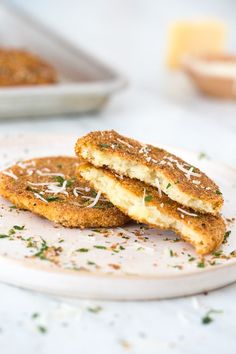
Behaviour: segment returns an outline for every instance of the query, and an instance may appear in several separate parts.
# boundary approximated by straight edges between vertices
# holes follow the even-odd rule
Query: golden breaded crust
[[[96,167],[90,164],[86,163],[80,165],[77,169],[79,174],[91,184],[96,189],[102,191],[112,203],[134,220],[145,223],[165,229],[171,229],[180,235],[186,241],[193,245],[198,253],[202,255],[207,254],[214,250],[222,243],[225,233],[225,223],[221,216],[215,216],[208,214],[197,213],[190,209],[183,207],[164,194],[160,197],[156,188],[149,186],[140,181],[126,177],[121,177],[109,170]]]
[[[76,167],[79,163],[79,159],[72,157],[45,157],[21,162],[0,173],[0,195],[7,199],[19,208],[29,210],[50,220],[61,224],[66,227],[110,227],[123,225],[129,219],[120,210],[115,207],[102,195],[93,207],[89,207],[95,200],[97,193],[89,185],[86,181],[81,178],[76,178],[75,174]]]
[[[57,82],[57,75],[53,67],[48,63],[43,60],[37,56],[31,53],[21,49],[12,49],[0,48],[0,86],[38,85],[45,84],[53,83]]]
[[[223,199],[218,186],[202,172],[198,168],[194,167],[172,154],[162,149],[149,145],[144,145],[135,140],[123,136],[112,130],[113,131],[102,131],[92,132],[78,140],[75,147],[76,154],[94,165],[98,167],[106,166],[119,174],[138,179],[144,182],[160,189],[172,199],[183,205],[204,213],[208,213],[216,215],[220,210],[223,204]]]

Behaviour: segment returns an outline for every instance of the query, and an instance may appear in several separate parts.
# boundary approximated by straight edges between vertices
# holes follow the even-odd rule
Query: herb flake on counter
[[[38,324],[37,329],[38,331],[43,334],[47,333],[47,328],[45,326],[39,325]]]
[[[39,313],[36,313],[36,312],[32,314],[31,317],[33,319],[39,318],[40,317]]]
[[[221,310],[216,310],[212,309],[208,311],[204,317],[202,317],[201,322],[201,323],[205,325],[208,324],[209,324],[214,321],[214,320],[211,315],[214,314],[219,314],[224,312]]]
[[[204,152],[203,151],[199,153],[198,158],[200,160],[205,159],[209,159],[208,155]]]
[[[100,306],[97,306],[93,307],[88,307],[87,310],[92,313],[96,314],[102,311],[102,307]]]

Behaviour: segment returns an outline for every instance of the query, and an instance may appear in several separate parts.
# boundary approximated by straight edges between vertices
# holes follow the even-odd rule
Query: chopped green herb
[[[147,197],[146,195],[144,199],[146,203],[147,202],[148,202],[152,200],[153,199],[152,195],[147,195]]]
[[[38,324],[37,328],[39,332],[43,334],[47,333],[47,328],[45,326],[39,325]]]
[[[57,242],[61,243],[64,242],[64,239],[62,239]]]
[[[215,257],[218,258],[222,255],[222,250],[218,251],[217,251],[213,253],[214,258]]]
[[[18,208],[14,205],[13,205],[8,208],[12,209],[16,209]]]
[[[49,247],[44,239],[42,239],[42,242],[41,247],[37,253],[33,255],[36,257],[38,257],[43,260],[47,259],[46,258],[45,255],[45,251],[47,251]]]
[[[94,307],[88,307],[87,310],[92,313],[99,313],[102,309],[102,307],[101,306],[98,306]]]
[[[24,230],[25,226],[26,225],[21,226],[15,225],[12,227],[16,230]]]
[[[124,249],[126,248],[121,245],[119,246],[120,250],[126,250]]]
[[[201,320],[202,324],[208,324],[212,322],[213,322],[213,318],[211,316],[212,314],[216,314],[219,313],[217,314],[224,312],[221,310],[217,310],[211,309],[213,310],[209,310],[206,314]]]
[[[205,261],[203,260],[199,262],[198,261],[197,266],[199,268],[204,268],[205,266]]]
[[[199,161],[200,160],[206,158],[208,158],[207,154],[204,152],[200,152],[198,156]]]
[[[71,178],[70,180],[67,180],[66,187],[69,187],[67,188],[71,187],[74,182],[75,182],[75,178]]]
[[[173,268],[176,268],[180,270],[183,268],[181,265],[174,265]]]
[[[222,195],[222,193],[218,190],[217,190],[214,192],[218,195]]]
[[[103,231],[99,229],[91,229],[91,231],[95,232],[100,233]]]
[[[10,236],[15,234],[17,232],[13,229],[15,228],[13,228],[9,230],[8,235]]]
[[[32,238],[33,237],[29,237],[26,241],[27,241],[26,247],[29,248],[35,248],[37,244],[36,243]]]
[[[40,316],[39,313],[33,313],[31,317],[33,319],[35,319],[39,317]]]
[[[196,258],[195,257],[191,257],[187,260],[190,262],[194,261]]]
[[[98,147],[103,148],[108,148],[111,146],[108,144],[103,143],[98,145],[100,146]]]
[[[212,322],[213,320],[208,314],[206,315],[202,318],[202,324],[208,324]]]
[[[228,238],[231,233],[231,231],[230,230],[226,231],[226,232],[224,236],[223,244],[227,243]]]
[[[91,261],[87,261],[87,264],[90,265],[96,265],[96,263]]]
[[[170,250],[170,257],[173,257],[174,255],[174,254],[172,250]]]
[[[92,247],[99,249],[107,249],[107,247],[105,246],[99,245],[95,245]]]
[[[230,252],[230,255],[234,257],[236,256],[236,250],[234,250]]]
[[[166,187],[166,189],[170,188],[171,186],[171,184],[169,182]]]
[[[62,186],[65,180],[62,176],[59,175],[54,177],[55,181],[59,183],[60,186]]]
[[[33,187],[27,186],[26,189],[28,191],[30,191],[34,193],[37,193],[40,192],[36,189],[31,188]]]
[[[60,200],[60,198],[55,196],[50,196],[46,198],[45,199],[49,202],[51,202]]]
[[[0,234],[0,239],[7,238],[10,236],[5,234]]]
[[[90,250],[86,248],[81,248],[76,250],[78,252],[87,252]]]

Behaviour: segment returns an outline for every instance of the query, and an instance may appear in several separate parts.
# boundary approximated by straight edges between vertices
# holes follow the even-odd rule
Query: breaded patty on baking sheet
[[[36,85],[55,84],[57,81],[57,75],[55,69],[51,65],[41,58],[36,55],[29,52],[23,49],[16,49],[0,48],[0,86],[17,86]]]
[[[223,204],[223,199],[218,186],[201,171],[172,154],[162,149],[149,145],[142,144],[132,139],[124,137],[113,131],[99,131],[90,133],[77,141],[75,149],[77,155],[89,162],[98,167],[106,166],[121,175],[127,176],[131,178],[135,178],[155,187],[159,189],[159,196],[164,192],[172,199],[183,205],[203,213],[209,213],[215,215],[219,212]]]
[[[115,207],[99,192],[95,192],[83,178],[75,178],[76,165],[77,167],[80,161],[74,157],[43,157],[18,163],[4,171],[0,171],[0,195],[7,199],[20,208],[29,210],[50,220],[61,224],[66,227],[109,227],[122,225],[128,221],[128,217]]]
[[[102,168],[98,168],[90,164],[86,163],[77,167],[78,173],[96,189],[102,191],[112,203],[134,220],[165,229],[171,229],[181,236],[185,240],[195,247],[197,253],[201,255],[207,254],[216,249],[222,243],[225,233],[225,224],[223,218],[219,215],[215,216],[208,214],[203,214],[195,212],[191,209],[181,206],[163,193],[161,197],[157,189],[146,184],[138,180],[119,176],[109,170]]]

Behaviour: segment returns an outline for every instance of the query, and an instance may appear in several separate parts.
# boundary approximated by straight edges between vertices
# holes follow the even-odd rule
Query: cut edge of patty
[[[182,237],[182,239],[190,243],[199,255],[205,255],[216,249],[223,241],[225,233],[225,224],[221,216],[204,215],[200,214],[197,218],[192,216],[184,215],[184,219],[178,218],[175,211],[171,214],[170,210],[166,207],[161,207],[161,201],[159,200],[154,188],[150,187],[152,192],[155,196],[155,202],[153,201],[146,203],[141,189],[145,189],[145,184],[141,182],[127,178],[121,179],[111,172],[104,169],[98,168],[90,164],[83,164],[77,168],[78,173],[86,180],[97,190],[101,190],[112,203],[134,220],[164,229],[170,229],[174,231]],[[181,207],[178,203],[171,201],[175,206],[176,209]]]

